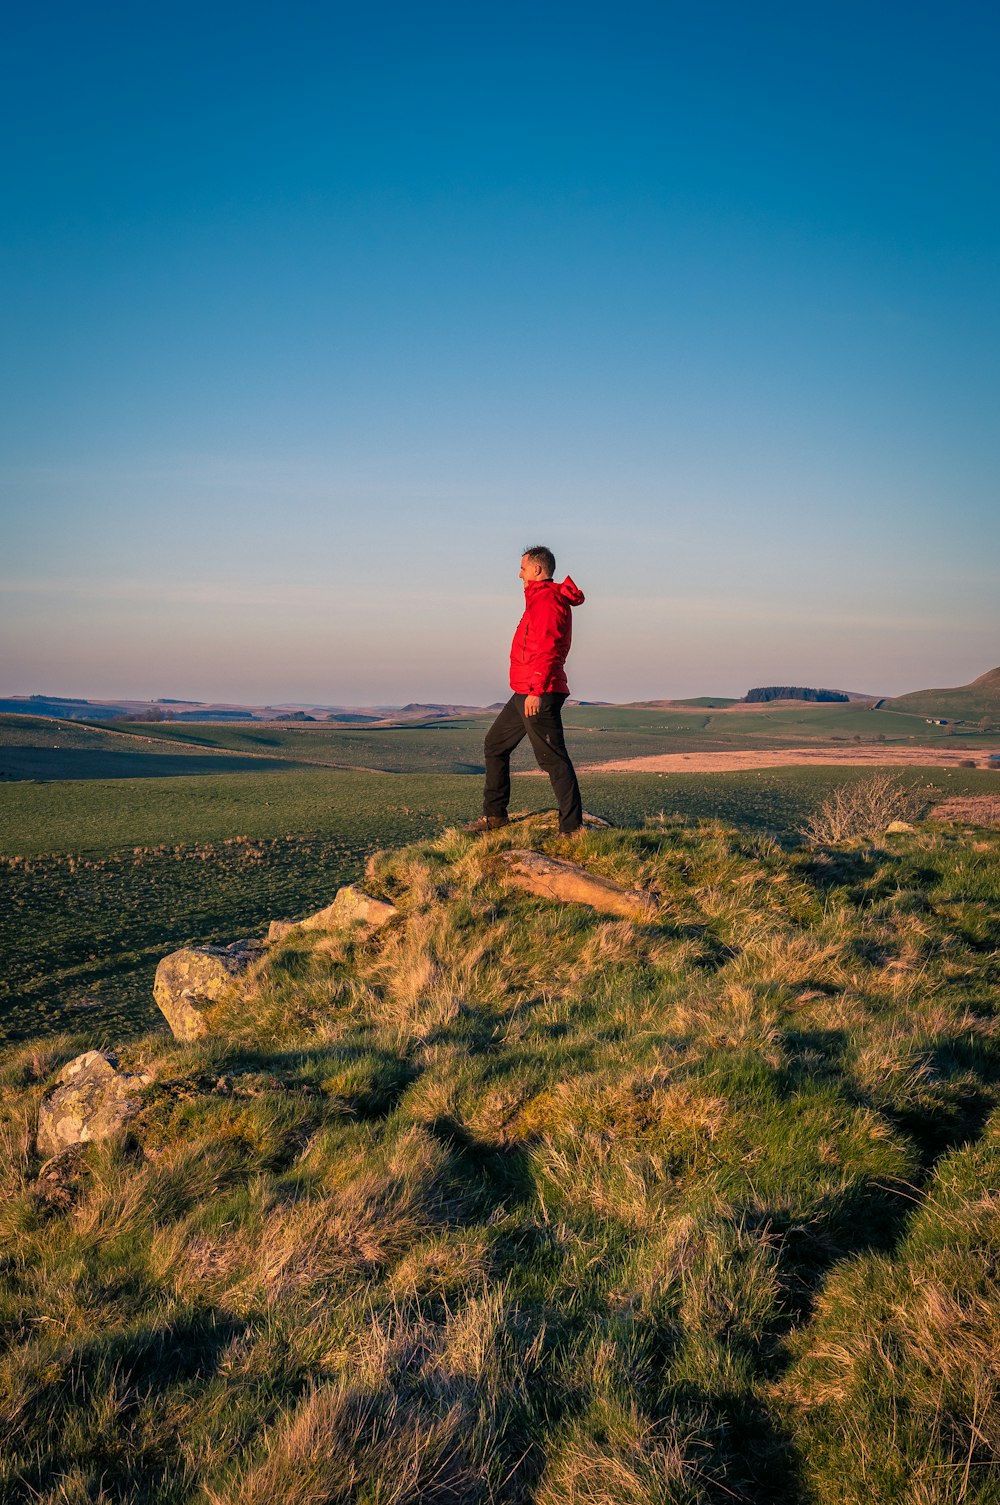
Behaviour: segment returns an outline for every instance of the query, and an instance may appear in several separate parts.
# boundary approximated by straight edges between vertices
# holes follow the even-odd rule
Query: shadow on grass
[[[457,1192],[461,1195],[463,1221],[472,1221],[534,1206],[537,1196],[529,1155],[521,1145],[490,1144],[474,1138],[462,1124],[448,1116],[440,1116],[427,1125],[429,1132],[452,1153],[451,1172]]]
[[[710,1449],[697,1471],[706,1502],[718,1505],[731,1500],[765,1502],[769,1505],[801,1505],[807,1500],[791,1435],[775,1423],[775,1416],[745,1393],[707,1392],[694,1385],[683,1385],[670,1394],[671,1411],[665,1419],[676,1419],[677,1411],[692,1417],[692,1431],[701,1430]]]
[[[87,1432],[86,1460],[89,1472],[101,1478],[101,1499],[119,1502],[162,1497],[166,1474],[179,1470],[177,1459],[170,1463],[162,1435],[154,1441],[147,1420],[160,1398],[195,1381],[204,1381],[216,1372],[225,1349],[248,1329],[248,1323],[214,1310],[188,1313],[160,1326],[146,1326],[101,1337],[71,1350],[57,1378],[49,1379],[32,1399],[36,1421],[33,1464],[19,1475],[10,1502],[35,1501],[82,1462],[77,1446],[64,1455],[61,1443],[75,1431],[69,1416],[75,1410]]]

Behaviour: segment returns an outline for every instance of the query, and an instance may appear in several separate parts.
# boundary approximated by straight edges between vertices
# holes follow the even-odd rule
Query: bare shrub
[[[847,784],[837,789],[822,802],[802,829],[802,833],[812,845],[832,844],[856,838],[873,839],[881,835],[892,821],[915,821],[926,813],[930,804],[926,791],[908,786],[887,772],[879,772],[866,779]]]

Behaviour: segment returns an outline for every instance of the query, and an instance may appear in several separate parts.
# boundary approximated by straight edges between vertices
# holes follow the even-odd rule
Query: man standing
[[[527,734],[539,768],[548,774],[559,805],[559,832],[570,835],[582,826],[582,805],[576,775],[565,745],[560,712],[569,692],[564,666],[570,648],[572,631],[571,608],[584,602],[584,595],[568,576],[561,584],[554,583],[555,557],[547,547],[537,546],[524,551],[518,577],[524,582],[525,610],[514,636],[511,651],[510,686],[514,693],[489,730],[484,745],[486,769],[483,816],[468,829],[482,832],[507,825],[510,794],[510,755]]]

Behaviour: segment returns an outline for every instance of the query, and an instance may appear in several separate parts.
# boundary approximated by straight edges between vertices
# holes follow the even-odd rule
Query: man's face
[[[519,577],[522,582],[527,583],[549,578],[541,562],[525,554],[521,559]]]

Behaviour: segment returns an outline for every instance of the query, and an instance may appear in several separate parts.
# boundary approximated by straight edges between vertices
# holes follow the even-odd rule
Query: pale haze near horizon
[[[789,7],[715,5],[692,15],[640,6],[512,8],[500,28],[448,5],[420,15],[390,5],[368,20],[337,8],[221,11],[206,26],[182,6],[166,32],[123,8],[15,22],[4,201],[0,694],[362,704],[503,699],[508,642],[520,608],[520,549],[546,542],[589,598],[577,612],[569,682],[578,698],[614,700],[744,692],[751,684],[799,683],[885,694],[965,682],[1000,663],[997,477],[998,320],[997,103],[990,75],[999,22],[987,6],[845,8],[825,26]]]

